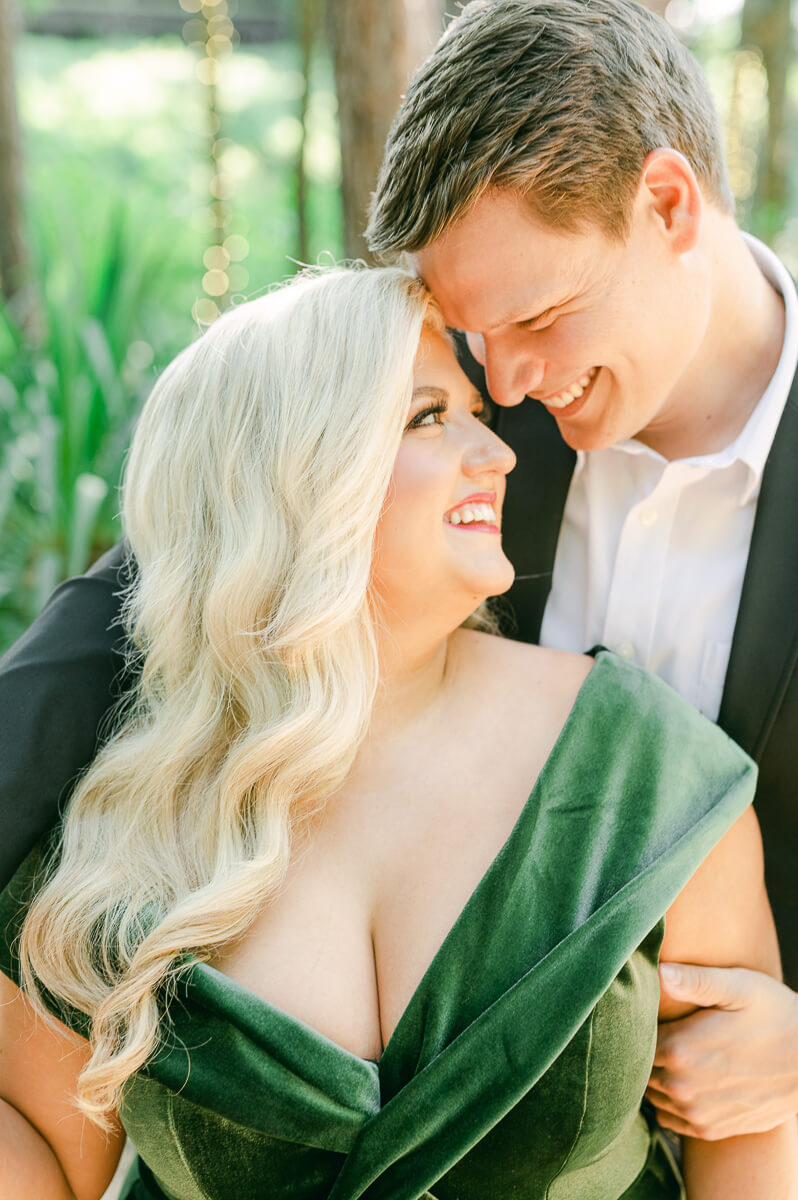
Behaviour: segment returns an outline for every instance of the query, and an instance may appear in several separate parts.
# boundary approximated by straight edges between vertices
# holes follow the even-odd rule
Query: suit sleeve
[[[122,588],[129,584],[129,555],[126,543],[119,543],[84,575],[69,580],[58,587],[36,620],[0,661],[0,887],[4,886],[39,838],[57,822],[60,801],[66,798],[79,773],[95,756],[105,719],[132,682],[124,670],[124,636],[119,622]]]

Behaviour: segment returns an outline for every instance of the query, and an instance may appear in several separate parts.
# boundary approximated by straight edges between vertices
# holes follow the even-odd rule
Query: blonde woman
[[[482,601],[509,588],[514,572],[501,547],[501,506],[513,454],[484,423],[483,402],[460,371],[436,311],[420,283],[402,271],[338,269],[311,275],[227,313],[169,367],[150,396],[133,441],[124,488],[124,525],[137,568],[125,605],[126,629],[140,659],[137,691],[71,799],[60,831],[26,861],[2,896],[4,1002],[0,1064],[0,1190],[5,1200],[96,1200],[109,1183],[125,1129],[139,1153],[123,1192],[131,1200],[387,1200],[567,1196],[648,1200],[682,1195],[678,1171],[641,1104],[654,1053],[663,919],[668,958],[780,970],[751,801],[755,768],[729,740],[656,679],[603,651],[593,660],[497,638]],[[689,1200],[791,1196],[794,1131],[784,1126],[765,1135],[684,1146]]]

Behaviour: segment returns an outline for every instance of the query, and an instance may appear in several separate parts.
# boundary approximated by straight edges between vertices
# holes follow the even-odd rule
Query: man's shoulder
[[[0,818],[5,833],[0,849],[0,886],[12,875],[33,845],[57,821],[60,800],[96,753],[111,714],[128,692],[133,679],[121,619],[123,590],[131,577],[126,545],[120,543],[85,574],[67,581],[58,587],[32,625],[0,661]]]
[[[123,540],[100,558],[85,574],[68,579],[58,586],[32,624],[0,660],[0,675],[33,660],[55,662],[79,658],[85,654],[108,653],[121,650],[124,637],[121,622],[122,596],[131,581],[133,568],[128,546]]]

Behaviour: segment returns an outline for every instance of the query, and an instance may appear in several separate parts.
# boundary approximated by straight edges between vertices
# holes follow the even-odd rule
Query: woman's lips
[[[496,492],[475,494],[460,502],[444,514],[444,523],[458,529],[495,533],[499,533],[498,517],[496,507]]]
[[[494,524],[481,523],[475,522],[467,524],[454,525],[445,521],[444,523],[449,524],[451,528],[458,530],[485,532],[499,534],[500,530],[498,526]]]

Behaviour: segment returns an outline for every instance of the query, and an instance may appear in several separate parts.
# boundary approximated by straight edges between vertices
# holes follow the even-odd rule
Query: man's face
[[[472,349],[485,366],[489,392],[497,404],[512,406],[529,396],[545,404],[554,415],[564,440],[575,449],[595,450],[636,435],[674,429],[684,418],[690,390],[679,386],[698,351],[710,316],[701,267],[689,254],[677,253],[651,194],[642,188],[635,203],[630,236],[623,242],[612,241],[597,228],[575,234],[556,231],[537,220],[516,194],[504,191],[487,192],[466,215],[415,256],[421,276],[441,304],[448,326],[468,331]]]

